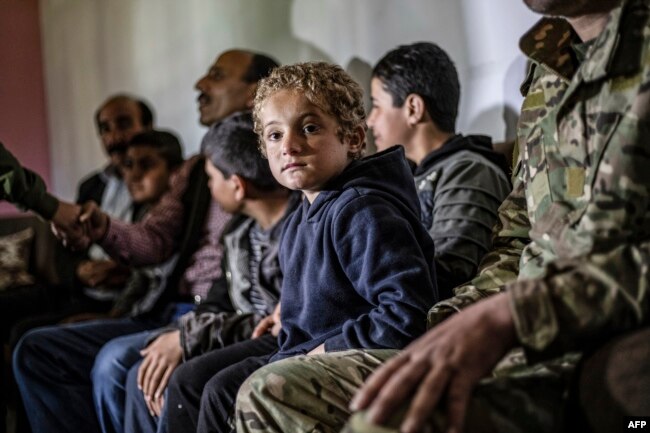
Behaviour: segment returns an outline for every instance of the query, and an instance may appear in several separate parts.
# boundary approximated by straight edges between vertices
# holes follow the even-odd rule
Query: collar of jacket
[[[494,151],[492,145],[492,141],[489,136],[481,135],[472,135],[464,136],[460,134],[456,134],[448,139],[441,147],[429,153],[414,170],[414,176],[419,176],[429,171],[433,165],[455,153],[466,150],[481,154],[482,156],[496,165],[504,171],[504,173],[509,174],[509,168],[504,156]]]
[[[543,65],[570,81],[580,66],[581,79],[587,83],[609,76],[627,75],[638,71],[641,66],[641,52],[638,48],[643,40],[643,32],[649,16],[648,0],[624,0],[620,6],[612,10],[605,28],[592,44],[582,65],[577,62],[572,45],[581,41],[568,22],[561,18],[542,18],[520,39],[520,49],[533,61]]]

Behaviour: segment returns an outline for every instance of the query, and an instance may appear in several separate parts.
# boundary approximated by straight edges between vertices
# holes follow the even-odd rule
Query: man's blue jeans
[[[31,427],[33,432],[97,432],[100,428],[94,408],[91,375],[95,359],[103,345],[114,338],[160,327],[161,323],[153,321],[145,321],[129,319],[111,319],[75,324],[39,328],[29,332],[21,340],[14,351],[13,366],[17,383],[23,399]]]
[[[127,375],[132,366],[142,359],[140,352],[151,332],[149,330],[138,333],[112,339],[102,347],[97,356],[91,374],[95,410],[102,432],[107,433],[124,433],[124,417],[126,393],[125,388]]]
[[[152,331],[144,331],[138,333],[115,338],[111,340],[103,346],[97,356],[93,367],[91,376],[95,409],[102,433],[120,433],[125,432],[125,417],[126,387],[127,375],[142,359],[140,352],[144,347]],[[172,321],[176,319],[187,312],[195,308],[195,304],[181,303],[176,303],[173,310]]]

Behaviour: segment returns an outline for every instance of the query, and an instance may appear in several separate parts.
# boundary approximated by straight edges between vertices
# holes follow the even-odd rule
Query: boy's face
[[[279,183],[290,189],[303,191],[309,201],[313,202],[325,183],[342,172],[350,161],[348,154],[351,150],[356,150],[363,144],[363,136],[360,137],[361,143],[351,144],[349,138],[342,142],[337,135],[338,121],[313,104],[301,93],[295,91],[283,90],[275,93],[265,100],[260,111],[260,118],[263,129],[263,140],[272,173]]]
[[[397,144],[401,144],[408,148],[409,141],[411,138],[411,132],[407,122],[407,114],[404,107],[397,107],[393,106],[393,98],[391,94],[384,89],[382,81],[378,78],[374,77],[371,82],[371,91],[372,109],[367,119],[368,127],[372,129],[377,149],[381,151]]]
[[[155,147],[151,146],[138,146],[128,147],[124,165],[124,177],[128,188],[134,202],[137,203],[152,203],[157,202],[168,188],[171,172],[166,161],[159,154]]]
[[[210,160],[206,158],[205,163],[205,171],[209,178],[208,185],[213,199],[227,212],[234,213],[239,211],[240,206],[235,194],[235,185],[232,178],[225,178],[222,173]]]

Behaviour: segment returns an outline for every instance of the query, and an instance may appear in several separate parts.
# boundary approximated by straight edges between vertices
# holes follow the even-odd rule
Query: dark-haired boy
[[[457,71],[448,54],[438,46],[427,41],[398,47],[385,54],[374,67],[371,85],[372,107],[367,122],[373,132],[378,149],[382,150],[396,144],[403,144],[407,158],[416,164],[414,175],[421,208],[421,217],[435,244],[435,259],[438,288],[442,298],[451,297],[453,288],[473,277],[484,254],[490,249],[492,229],[496,221],[498,208],[512,188],[508,178],[510,171],[504,156],[493,151],[490,137],[475,135],[464,136],[454,132],[459,102],[460,89]]]
[[[196,429],[198,403],[204,383],[223,366],[251,356],[270,353],[277,348],[276,339],[270,334],[243,344],[233,344],[249,340],[256,324],[271,312],[278,301],[281,281],[278,259],[278,241],[283,222],[297,204],[297,196],[278,184],[272,176],[267,161],[259,154],[257,136],[253,130],[250,114],[241,114],[229,118],[211,128],[203,139],[202,149],[212,197],[228,212],[242,216],[233,220],[223,237],[224,257],[222,261],[223,277],[215,283],[204,302],[197,309],[182,316],[172,325],[146,337],[146,343],[134,335],[112,340],[98,355],[95,368],[105,362],[112,362],[116,353],[141,350],[142,359],[136,359],[129,372],[126,385],[125,430],[139,432]],[[165,390],[171,377],[170,390],[165,400]],[[193,393],[196,405],[191,403]],[[162,417],[163,409],[169,415]]]
[[[135,206],[133,221],[139,221],[158,203],[163,195],[168,191],[171,178],[184,162],[180,141],[174,134],[166,131],[151,130],[137,134],[133,137],[127,146],[123,164],[123,171],[124,179]],[[166,284],[161,284],[161,279],[166,278],[176,262],[173,258],[160,265],[135,269],[125,288],[115,300],[107,316],[112,317],[134,316],[145,313],[152,309]]]
[[[134,135],[125,148],[122,166],[124,181],[132,200],[132,219],[136,222],[142,219],[169,189],[170,180],[184,162],[181,145],[177,136],[167,131],[151,130]],[[102,266],[97,266],[88,275],[89,287],[84,290],[92,297],[111,301],[111,308],[105,313],[89,312],[76,314],[65,319],[64,322],[75,322],[106,317],[122,317],[130,314],[135,315],[150,310],[164,285],[159,283],[170,271],[176,260],[170,260],[159,266],[134,269],[125,285],[110,284],[111,274],[119,274],[121,267],[118,263],[111,260],[99,261]],[[146,303],[142,304],[145,299],[140,299],[146,295]]]

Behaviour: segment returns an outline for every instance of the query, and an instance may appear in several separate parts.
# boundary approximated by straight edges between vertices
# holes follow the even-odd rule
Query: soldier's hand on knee
[[[471,306],[432,329],[405,349],[402,353],[390,360],[370,377],[355,397],[351,405],[352,410],[368,409],[367,415],[370,422],[381,424],[410,397],[414,396],[399,431],[407,433],[420,431],[442,401],[446,401],[446,412],[449,431],[462,432],[467,405],[473,389],[480,379],[487,375],[508,350],[513,347],[516,341],[514,326],[507,295],[503,293]]]

